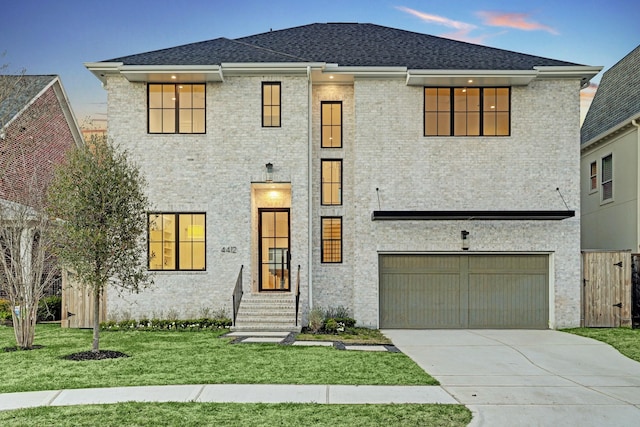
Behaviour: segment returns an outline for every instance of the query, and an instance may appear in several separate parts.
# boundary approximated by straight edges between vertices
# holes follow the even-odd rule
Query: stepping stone
[[[387,347],[380,345],[345,345],[345,349],[348,350],[372,351],[376,351],[380,352],[383,351],[387,351]]]
[[[289,332],[285,332],[263,331],[235,331],[237,332],[232,332],[225,335],[225,337],[279,337],[286,338],[289,334]]]
[[[241,343],[281,343],[284,338],[282,337],[248,337],[241,341]]]
[[[296,341],[292,344],[295,346],[320,346],[333,347],[333,342],[323,341]]]

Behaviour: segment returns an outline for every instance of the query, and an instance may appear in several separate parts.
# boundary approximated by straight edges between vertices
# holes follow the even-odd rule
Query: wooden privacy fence
[[[62,306],[61,327],[70,328],[92,328],[94,316],[94,300],[92,292],[90,289],[77,281],[74,274],[67,271],[63,271],[62,278]],[[100,322],[106,321],[106,310],[105,293],[103,292],[100,304]]]
[[[582,251],[583,282],[582,293],[582,327],[609,327],[632,326],[632,255],[630,251]]]

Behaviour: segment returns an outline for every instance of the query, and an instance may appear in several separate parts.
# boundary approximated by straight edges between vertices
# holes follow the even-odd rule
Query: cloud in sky
[[[444,37],[461,41],[476,43],[482,43],[487,36],[479,36],[471,37],[469,33],[478,28],[476,25],[460,21],[453,20],[442,16],[425,13],[409,8],[398,5],[397,9],[414,16],[426,22],[454,29],[456,31],[440,35]]]
[[[481,17],[485,25],[512,28],[527,31],[535,31],[539,30],[546,31],[554,35],[560,34],[557,30],[551,27],[534,21],[530,19],[530,14],[522,13],[512,13],[493,11],[480,11],[476,14]]]

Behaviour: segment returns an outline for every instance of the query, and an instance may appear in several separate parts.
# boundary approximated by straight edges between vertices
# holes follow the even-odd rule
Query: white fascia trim
[[[468,86],[523,85],[528,85],[531,81],[537,77],[539,73],[535,70],[445,70],[438,69],[434,70],[407,70],[407,85],[420,86],[426,86],[430,85],[439,86]],[[473,79],[473,83],[468,81]]]
[[[72,108],[65,90],[59,77],[56,76],[54,88],[54,92],[55,92],[64,114],[77,147],[81,147],[84,146],[84,140],[81,129],[78,123],[74,112]]]
[[[405,77],[407,74],[407,67],[387,67],[365,66],[340,66],[336,64],[327,64],[323,71],[324,73],[331,74],[348,74],[360,78],[384,78]]]
[[[640,113],[628,118],[622,121],[617,125],[607,130],[592,138],[588,141],[581,145],[581,152],[583,153],[589,150],[591,146],[597,143],[611,135],[616,133],[622,129],[631,125],[633,125],[633,121],[637,121],[640,120]]]
[[[178,78],[174,81],[204,81],[219,82],[223,81],[223,77],[221,67],[217,65],[125,65],[121,62],[101,62],[97,63],[85,63],[85,67],[89,69],[93,74],[105,84],[107,75],[122,75],[130,81],[142,82],[155,81],[172,81],[171,76],[175,75]]]
[[[222,63],[220,66],[222,73],[229,75],[250,75],[273,74],[282,74],[307,75],[309,69],[322,69],[326,65],[323,63]]]
[[[98,78],[104,86],[106,83],[106,75],[112,75],[119,74],[120,68],[123,64],[122,62],[88,62],[83,65]]]
[[[533,68],[539,72],[538,77],[539,79],[548,78],[557,78],[574,79],[579,78],[581,81],[582,88],[586,88],[591,79],[597,75],[602,70],[603,66],[538,66]]]

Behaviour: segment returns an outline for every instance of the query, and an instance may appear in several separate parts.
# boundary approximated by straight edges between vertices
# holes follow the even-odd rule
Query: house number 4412
[[[237,247],[233,246],[225,246],[227,247],[222,247],[222,248],[221,252],[226,253],[236,253],[237,251]]]

